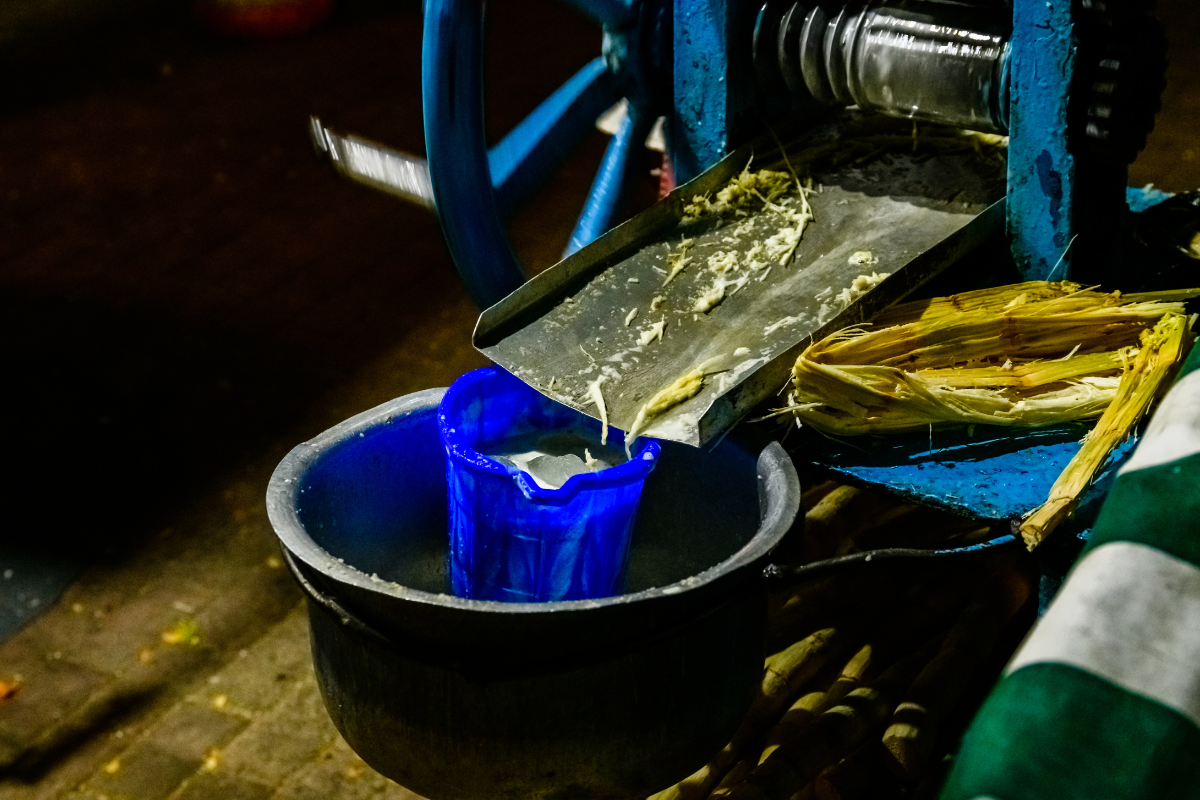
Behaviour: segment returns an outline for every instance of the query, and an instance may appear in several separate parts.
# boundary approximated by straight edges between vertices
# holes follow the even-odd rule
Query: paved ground
[[[332,729],[314,688],[299,595],[279,561],[262,503],[266,480],[286,449],[346,417],[403,393],[444,384],[482,361],[468,345],[476,313],[451,272],[435,222],[428,214],[340,181],[310,157],[305,134],[307,114],[417,153],[423,150],[419,108],[419,3],[386,5],[346,2],[333,26],[303,39],[253,45],[218,41],[192,29],[184,15],[164,12],[143,26],[129,20],[6,63],[35,71],[6,73],[0,88],[12,101],[0,118],[0,329],[9,384],[0,399],[12,469],[5,483],[8,518],[0,554],[0,583],[15,588],[32,565],[58,564],[64,579],[80,574],[61,597],[0,587],[0,612],[11,629],[36,616],[0,647],[0,800],[210,798],[411,798],[356,759]],[[492,124],[503,131],[599,48],[599,33],[556,5],[494,2]],[[1186,0],[1160,3],[1174,41],[1172,81],[1158,131],[1131,180],[1176,190],[1200,186],[1200,10]],[[580,206],[603,138],[597,135],[514,227],[516,248],[534,266],[553,263]]]

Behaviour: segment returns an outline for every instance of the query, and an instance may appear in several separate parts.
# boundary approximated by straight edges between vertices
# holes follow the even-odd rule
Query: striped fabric
[[[1154,416],[1130,461],[1121,469],[1094,528],[1092,537],[1053,603],[1025,641],[969,729],[941,796],[942,800],[1107,800],[1111,798],[1200,798],[1200,370],[1200,347],[1195,347]]]

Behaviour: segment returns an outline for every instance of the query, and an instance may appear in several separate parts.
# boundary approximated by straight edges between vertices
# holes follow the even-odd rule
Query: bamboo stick
[[[980,586],[943,641],[937,653],[916,678],[893,714],[891,722],[883,737],[889,766],[895,773],[909,781],[919,777],[933,751],[941,721],[958,700],[978,667],[991,651],[1001,628],[1027,600],[1033,588],[1031,577],[1023,570],[1010,566],[992,575]]]

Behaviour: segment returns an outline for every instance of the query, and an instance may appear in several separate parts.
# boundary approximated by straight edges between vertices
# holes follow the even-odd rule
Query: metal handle
[[[392,645],[391,640],[373,627],[342,607],[336,600],[319,590],[308,580],[303,576],[290,553],[283,547],[284,560],[289,570],[304,592],[312,599],[335,615],[343,625],[358,633],[362,634],[385,644]]]
[[[310,117],[310,133],[314,147],[318,154],[328,158],[338,172],[356,181],[425,207],[437,213],[428,165],[425,159],[400,152],[355,136],[343,136],[324,127],[319,118]]]

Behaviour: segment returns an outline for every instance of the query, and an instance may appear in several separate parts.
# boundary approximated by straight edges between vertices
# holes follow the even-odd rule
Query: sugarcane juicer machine
[[[602,51],[490,148],[484,136],[482,62],[485,5],[480,0],[426,0],[422,74],[427,161],[312,122],[314,144],[343,175],[434,209],[467,290],[485,312],[476,331],[476,347],[512,371],[498,332],[562,296],[567,284],[601,260],[611,262],[638,219],[655,216],[666,201],[617,229],[627,191],[644,167],[637,153],[652,132],[665,144],[664,169],[690,198],[692,187],[711,189],[743,166],[726,164],[755,141],[793,135],[845,108],[1008,136],[1006,190],[985,216],[998,230],[1003,223],[1018,274],[1026,280],[1067,279],[1122,288],[1121,264],[1131,217],[1126,168],[1146,142],[1165,82],[1166,40],[1149,0],[754,0],[566,0],[602,27]],[[1044,492],[1079,445],[1077,433],[1012,434],[999,455],[975,452],[963,442],[897,445],[889,463],[865,462],[851,450],[827,454],[826,465],[848,480],[882,486],[911,499],[990,519],[1006,519],[1027,510],[994,475],[1022,458],[1021,471],[1041,473],[1030,492]],[[530,284],[508,241],[505,222],[604,115],[617,122],[561,264]],[[795,350],[777,349],[769,365],[731,389],[683,442],[710,444],[782,384]]]
[[[482,60],[484,3],[479,0],[426,0],[422,73],[427,162],[352,136],[341,136],[313,121],[314,141],[345,175],[436,209],[458,269],[472,297],[483,307],[495,304],[527,279],[507,240],[504,223],[584,137],[602,113],[624,98],[626,110],[610,142],[565,253],[575,252],[620,221],[621,201],[637,171],[635,155],[658,119],[664,118],[667,155],[676,183],[686,183],[775,121],[789,115],[817,119],[824,108],[839,105],[1008,135],[1007,228],[1017,265],[1028,279],[1068,277],[1100,283],[1115,276],[1114,242],[1126,213],[1126,167],[1146,142],[1164,83],[1166,39],[1148,0],[878,0],[872,2],[692,0],[567,0],[603,29],[602,51],[491,148],[484,137]]]

